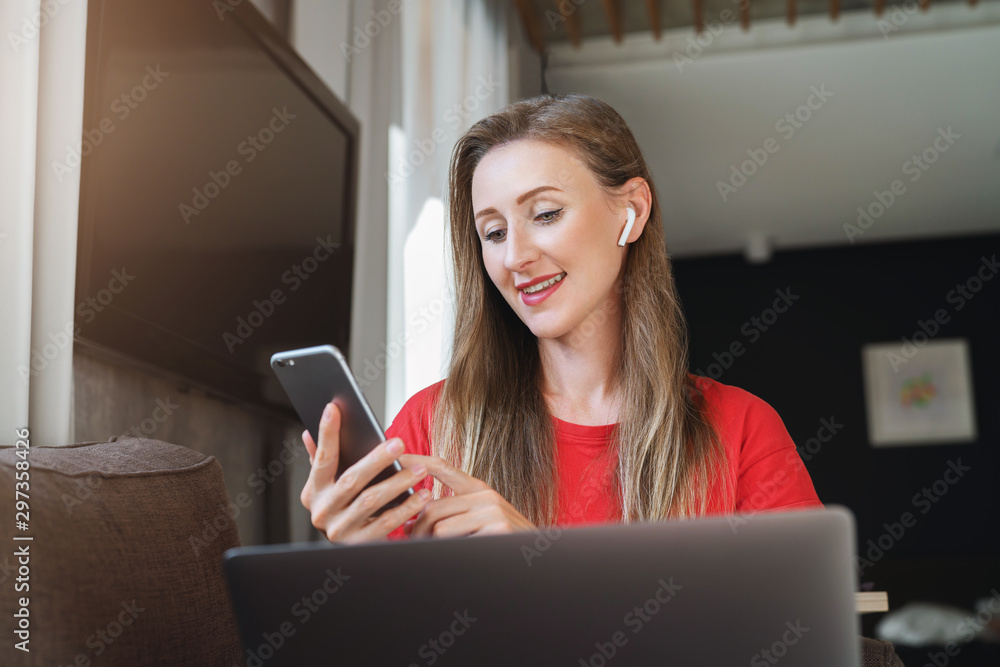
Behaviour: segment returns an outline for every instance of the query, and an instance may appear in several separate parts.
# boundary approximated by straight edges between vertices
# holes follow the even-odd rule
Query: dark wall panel
[[[970,576],[969,595],[982,588],[989,579],[1000,583],[1000,314],[999,235],[778,252],[768,264],[748,264],[741,255],[674,261],[674,270],[690,329],[691,371],[750,391],[773,405],[796,442],[823,503],[847,505],[857,516],[860,555],[871,550],[872,566],[862,564],[862,581],[885,582],[902,570],[889,564],[919,562],[901,596],[920,598],[925,591],[916,573],[945,577]],[[908,340],[938,309],[946,309],[949,318],[932,339],[966,338],[970,349],[978,435],[976,443],[874,448],[868,442],[861,351],[863,343]],[[932,572],[962,562],[977,563],[981,573]],[[950,468],[960,466],[963,472],[946,475],[953,483],[940,482]],[[911,525],[897,525],[908,511]]]

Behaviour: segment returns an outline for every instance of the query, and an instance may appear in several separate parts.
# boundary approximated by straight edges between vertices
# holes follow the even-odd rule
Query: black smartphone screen
[[[337,478],[387,438],[353,376],[342,353],[334,346],[326,345],[277,353],[271,357],[271,365],[285,391],[317,446],[320,420],[326,404],[332,400],[341,412],[340,447]],[[375,512],[375,517],[404,501],[414,492],[411,487]],[[396,460],[393,465],[380,472],[365,488],[390,477],[402,468]]]

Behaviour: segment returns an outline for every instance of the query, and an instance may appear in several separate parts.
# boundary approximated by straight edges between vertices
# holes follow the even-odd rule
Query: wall
[[[754,22],[748,33],[732,22],[716,37],[707,32],[697,44],[690,28],[665,32],[659,43],[647,35],[628,36],[622,45],[587,39],[579,52],[566,45],[552,49],[545,77],[552,91],[589,93],[609,102],[628,123],[648,161],[662,200],[671,202],[668,223],[677,253],[693,256],[737,251],[761,234],[782,250],[850,242],[845,225],[858,225],[860,206],[875,214],[860,242],[932,238],[945,233],[976,234],[995,233],[1000,205],[997,109],[1000,104],[1000,87],[988,84],[991,65],[1000,61],[1000,3],[986,1],[973,8],[964,3],[934,4],[932,10],[905,19],[900,30],[883,38],[877,16],[868,7],[845,11],[836,24],[823,14],[802,17],[792,29],[780,18]],[[719,14],[706,6],[706,22]],[[885,193],[896,180],[899,194]]]
[[[775,407],[799,448],[822,502],[845,505],[857,515],[859,553],[868,553],[868,539],[890,548],[872,551],[872,566],[863,566],[862,581],[874,581],[878,590],[889,586],[893,608],[907,599],[946,599],[970,608],[973,596],[988,595],[1000,562],[1000,536],[994,519],[1000,512],[1000,418],[1000,349],[996,346],[1000,329],[1000,268],[982,269],[990,278],[968,300],[952,290],[976,276],[985,259],[994,261],[1000,247],[1000,234],[777,253],[769,264],[750,265],[739,255],[674,261],[674,270],[690,328],[691,370],[756,394]],[[941,307],[950,317],[934,338],[966,338],[970,349],[979,438],[972,444],[871,448],[868,443],[861,356],[862,343],[908,340]],[[916,497],[943,477],[953,461],[969,469],[940,495]],[[775,318],[763,313],[774,305],[778,290],[791,294],[791,305]],[[898,537],[883,535],[907,511],[916,521]],[[824,419],[839,425],[827,443],[808,440],[816,437]],[[725,357],[734,342],[742,343],[742,354]],[[756,327],[753,317],[773,322]]]
[[[297,0],[292,7],[290,41],[303,58],[338,97],[346,102],[354,115],[361,121],[361,146],[354,282],[352,296],[351,346],[347,359],[357,375],[369,363],[382,356],[387,336],[388,258],[388,186],[384,175],[388,170],[388,131],[393,104],[392,91],[397,84],[397,75],[393,68],[401,13],[392,14],[387,8],[388,3],[369,0],[331,3],[324,0]],[[365,388],[366,397],[376,415],[386,426],[394,415],[386,415],[386,379],[389,370],[376,376]]]
[[[292,502],[290,488],[299,488],[308,474],[308,457],[298,435],[302,430],[292,421],[271,416],[209,394],[161,371],[120,364],[78,345],[73,356],[74,442],[103,441],[117,435],[132,435],[160,440],[187,447],[217,458],[222,467],[231,501],[238,501],[236,521],[243,545],[309,539],[308,529],[301,529],[303,509]],[[228,515],[226,508],[220,508],[220,515]]]
[[[537,96],[543,94],[542,60],[540,55],[532,47],[525,32],[524,25],[513,3],[507,3],[508,47],[509,71],[509,98],[510,102]]]
[[[126,431],[184,446],[219,458],[231,499],[239,504],[238,526],[243,544],[252,544],[310,540],[317,535],[298,497],[309,471],[308,458],[300,437],[301,425],[203,391],[161,369],[127,365],[78,344],[73,357],[74,442],[103,440]],[[291,33],[304,57],[337,96],[346,100],[350,93],[350,69],[339,47],[348,36],[350,13],[346,4],[301,0],[294,5]],[[375,222],[358,229],[352,337],[352,360],[366,354],[380,337],[384,341],[385,309],[365,307],[365,302],[384,303],[385,277],[384,241],[379,238],[379,224]],[[386,218],[366,205],[366,179],[362,176],[358,220],[380,219],[383,238]],[[383,382],[369,397],[375,411],[381,411]],[[362,138],[362,150],[378,150],[378,143],[366,133]],[[357,117],[366,118],[366,112],[356,104],[351,107]],[[365,330],[382,332],[380,336],[361,336]],[[365,80],[355,82],[358,90],[367,90]],[[358,57],[362,67],[371,60]],[[362,169],[369,157],[362,155]],[[171,406],[169,416],[163,406]],[[367,94],[355,97],[367,100]]]
[[[237,520],[244,544],[309,540],[318,536],[298,498],[309,471],[299,424],[260,413],[198,390],[160,370],[123,366],[78,348],[74,359],[75,411],[76,422],[75,441],[102,440],[151,419],[157,400],[169,396],[182,406],[148,436],[216,455],[222,465],[232,499],[245,492],[252,501]],[[289,41],[336,96],[345,101],[362,124],[355,267],[349,360],[353,369],[364,368],[364,361],[378,358],[386,339],[387,245],[387,199],[383,174],[387,171],[388,129],[394,74],[391,69],[399,14],[379,14],[391,20],[372,37],[360,41],[357,30],[372,29],[373,11],[383,9],[386,3],[369,0],[331,3],[324,0],[297,0],[292,6],[289,21]],[[388,425],[392,415],[385,415],[385,373],[371,381],[365,392],[374,412]],[[281,464],[286,442],[296,455],[289,466]],[[268,465],[282,472],[273,478],[265,472]],[[267,11],[269,3],[257,3]]]

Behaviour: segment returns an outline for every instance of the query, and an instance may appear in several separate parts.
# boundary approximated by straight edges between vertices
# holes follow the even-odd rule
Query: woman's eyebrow
[[[553,190],[561,192],[562,191],[554,186],[546,185],[534,189],[527,192],[518,197],[516,203],[520,205],[530,198],[542,192]],[[481,217],[486,215],[493,214],[497,212],[495,208],[491,207],[482,210],[475,214],[475,219],[477,220]]]

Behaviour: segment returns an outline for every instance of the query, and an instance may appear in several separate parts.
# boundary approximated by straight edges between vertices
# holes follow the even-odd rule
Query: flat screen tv
[[[84,133],[80,146],[68,149],[65,163],[54,164],[54,178],[62,178],[75,167],[82,169],[75,325],[77,345],[136,364],[161,369],[225,397],[292,414],[267,362],[274,351],[331,343],[348,353],[360,123],[249,2],[94,0],[88,6]]]

